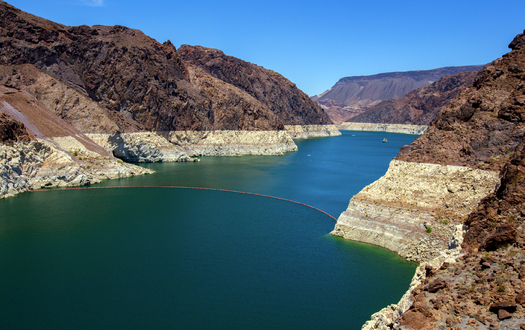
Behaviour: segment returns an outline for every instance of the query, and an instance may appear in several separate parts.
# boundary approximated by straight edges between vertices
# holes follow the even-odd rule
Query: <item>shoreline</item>
[[[480,200],[492,192],[499,182],[499,172],[480,170],[462,166],[440,165],[425,163],[406,162],[394,159],[390,163],[387,173],[352,197],[347,208],[338,218],[331,235],[351,240],[372,244],[392,251],[407,260],[419,263],[409,288],[398,303],[386,307],[371,316],[371,320],[365,323],[362,329],[392,329],[401,316],[412,304],[412,291],[425,280],[429,269],[438,270],[444,262],[455,263],[457,258],[461,256],[461,246],[465,229],[463,225],[464,218],[477,207]]]
[[[342,135],[334,125],[294,125],[280,131],[180,131],[97,134],[80,133],[75,135],[40,139],[30,142],[0,143],[0,198],[12,197],[19,193],[44,187],[70,187],[97,183],[101,180],[122,178],[137,175],[150,174],[155,172],[129,163],[200,161],[193,157],[205,156],[280,155],[299,150],[292,138],[301,139],[312,137],[325,137]]]
[[[423,125],[417,125],[395,124],[390,124],[368,123],[361,123],[345,122],[336,125],[339,130],[364,131],[371,131],[384,132],[405,134],[422,135],[429,126]]]

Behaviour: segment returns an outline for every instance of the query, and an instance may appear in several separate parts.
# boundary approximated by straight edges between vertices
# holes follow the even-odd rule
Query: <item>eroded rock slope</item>
[[[62,129],[64,122],[84,134],[88,134],[103,146],[102,150],[130,162],[181,161],[191,160],[188,155],[207,155],[280,154],[298,149],[287,132],[303,131],[298,137],[335,135],[339,133],[330,120],[321,108],[281,75],[214,50],[198,47],[185,46],[178,51],[169,40],[162,44],[136,30],[121,26],[64,26],[24,12],[0,0],[0,87],[32,96],[41,107],[47,108],[46,121],[52,124],[47,130],[35,132],[37,138],[70,136],[71,131]],[[18,119],[29,129],[35,125],[35,112],[29,107],[15,105],[18,101],[11,97],[10,107],[19,109]],[[290,125],[311,125],[316,127],[289,129]],[[83,143],[91,138],[83,134]]]
[[[410,239],[397,234],[392,250],[404,251],[407,244],[415,254],[424,257],[415,275],[409,290],[398,304],[390,306],[372,316],[363,329],[517,329],[525,327],[525,295],[523,266],[525,253],[523,240],[524,206],[523,143],[525,103],[525,34],[519,34],[509,45],[512,51],[486,66],[471,85],[447,106],[425,133],[410,145],[402,148],[385,176],[352,198],[349,209],[341,215],[342,234],[355,235],[371,228],[384,237],[408,230]],[[400,165],[411,167],[409,174],[392,175]],[[364,203],[367,208],[364,216],[358,213],[354,203]],[[424,178],[420,178],[429,168],[434,168],[438,171]],[[382,215],[393,207],[397,213],[396,217]],[[404,217],[398,215],[403,213],[413,212]],[[423,238],[414,242],[414,236]],[[418,180],[411,183],[410,178]]]

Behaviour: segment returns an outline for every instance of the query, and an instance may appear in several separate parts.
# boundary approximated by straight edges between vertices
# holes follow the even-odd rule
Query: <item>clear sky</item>
[[[162,43],[168,39],[177,47],[183,44],[198,45],[220,49],[226,54],[251,62],[280,73],[309,95],[318,94],[330,88],[343,76],[368,75],[386,72],[432,69],[447,66],[486,64],[508,52],[508,45],[516,35],[525,29],[525,0],[442,0],[438,1],[328,0],[274,0],[256,1],[224,0],[220,1],[200,0],[182,1],[164,0],[7,0],[9,4],[31,13],[65,25],[121,25],[142,30],[146,34]]]

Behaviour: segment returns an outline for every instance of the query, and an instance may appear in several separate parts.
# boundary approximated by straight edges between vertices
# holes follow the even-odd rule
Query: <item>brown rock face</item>
[[[144,130],[142,126],[128,117],[124,116],[117,112],[110,110],[81,93],[38,69],[31,64],[4,66],[0,64],[0,85],[20,91],[24,91],[33,96],[44,106],[56,115],[64,120],[68,123],[84,133],[109,133],[117,131],[126,132],[132,132]],[[31,110],[26,107],[21,107],[22,110]]]
[[[425,300],[424,294],[420,294],[415,297],[414,302],[410,309],[403,314],[401,320],[400,324],[406,329],[411,330],[428,329],[432,329],[431,325],[433,320],[434,320],[432,312]]]
[[[31,140],[31,138],[27,131],[26,132],[25,126],[8,115],[0,112],[0,142],[4,143],[7,142],[26,142]]]
[[[26,92],[0,85],[0,113],[6,114],[11,118],[21,123],[31,138],[39,138],[44,139],[49,138],[69,136],[74,137],[89,150],[97,153],[103,156],[109,155],[106,150],[92,141],[80,131],[53,113],[34,97]]]
[[[189,83],[188,74],[175,49],[169,42],[162,45],[138,31],[119,26],[110,27],[98,26],[68,27],[45,20],[23,12],[1,1],[0,8],[3,14],[0,23],[2,34],[0,41],[0,64],[5,65],[30,63],[48,74],[105,106],[111,111],[130,117],[148,130],[199,129],[212,120],[209,102]]]
[[[438,116],[439,112],[463,91],[466,87],[471,85],[479,71],[480,70],[466,71],[450,75],[446,75],[442,77],[437,81],[427,86],[415,90],[400,98],[386,100],[372,107],[363,113],[348,120],[350,122],[402,124],[429,125]]]
[[[436,280],[427,286],[425,288],[426,291],[433,293],[438,291],[446,287],[447,285],[446,281],[445,281],[442,279],[438,279]]]
[[[207,73],[216,78],[234,86],[244,91],[266,106],[286,125],[314,125],[333,124],[328,116],[320,107],[288,80],[275,72],[230,56],[226,56],[222,51],[214,49],[195,46],[182,45],[178,51],[183,60],[191,66],[199,67]]]
[[[325,112],[286,79],[275,73],[231,57],[226,57],[218,50],[209,59],[222,65],[212,66],[209,72],[208,66],[190,65],[182,61],[179,53],[169,41],[161,44],[139,31],[120,26],[89,26],[68,27],[28,14],[0,0],[0,66],[4,67],[2,74],[2,83],[6,86],[29,92],[56,113],[71,124],[85,132],[116,132],[190,130],[277,130],[284,129],[284,124],[312,124],[331,123]],[[27,68],[30,64],[53,78],[45,78]],[[50,86],[58,81],[65,85],[56,90]],[[95,113],[101,121],[88,117],[91,112]],[[72,95],[74,90],[81,95]],[[212,57],[219,53],[224,56]],[[15,66],[16,73],[10,71]]]
[[[518,242],[523,245],[523,238],[518,229],[523,225],[525,218],[525,141],[522,141],[518,149],[514,154],[513,158],[505,165],[501,172],[501,184],[495,192],[482,200],[477,210],[469,215],[466,224],[470,227],[465,237],[465,243],[472,248],[488,250],[493,250],[499,247]]]
[[[212,127],[206,127],[206,129],[241,130],[283,130],[284,126],[279,118],[264,104],[244,91],[234,86],[212,76],[200,68],[194,66],[188,65],[191,76],[191,83],[198,89],[210,100],[214,121]]]
[[[466,221],[467,229],[462,247],[466,253],[455,263],[442,267],[434,272],[428,272],[424,283],[417,289],[421,291],[413,306],[402,317],[401,324],[427,326],[433,329],[442,328],[462,328],[466,325],[475,328],[500,328],[516,329],[525,327],[523,320],[525,310],[522,305],[525,301],[523,282],[525,278],[525,239],[523,234],[525,221],[525,143],[524,134],[525,94],[525,34],[520,34],[510,44],[512,51],[489,65],[478,75],[472,86],[468,88],[439,115],[437,119],[425,133],[411,145],[400,150],[399,158],[411,161],[463,165],[500,171],[501,182],[494,192],[483,199],[476,210],[469,215]],[[434,283],[438,283],[442,278],[448,284],[434,291]],[[431,318],[420,312],[422,306],[430,307]]]
[[[499,59],[486,66],[476,78],[472,86],[468,88],[455,100],[441,112],[436,120],[423,135],[410,145],[402,148],[397,157],[401,160],[442,164],[464,165],[476,168],[491,170],[499,170],[517,149],[518,145],[525,135],[525,55],[523,41],[523,35],[518,35],[511,45],[513,50]]]

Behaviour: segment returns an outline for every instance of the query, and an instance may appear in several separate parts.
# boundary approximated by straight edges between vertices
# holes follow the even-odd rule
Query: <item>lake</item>
[[[311,205],[337,218],[346,208],[351,197],[386,172],[389,162],[403,145],[411,143],[417,136],[387,133],[343,131],[341,137],[319,138],[296,141],[300,151],[279,156],[204,157],[197,163],[165,163],[140,165],[156,170],[157,174],[103,182],[91,187],[109,187],[113,189],[97,189],[33,192],[0,201],[0,329],[11,329],[325,329],[334,328],[359,329],[371,314],[392,303],[396,303],[408,287],[416,266],[379,247],[344,240],[328,235],[336,223],[330,216],[301,204],[249,194],[211,190],[158,187],[173,186],[216,188],[274,196]],[[130,185],[137,188],[117,188]]]

